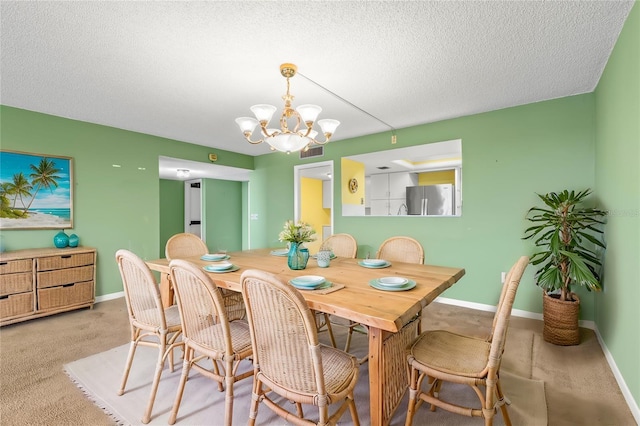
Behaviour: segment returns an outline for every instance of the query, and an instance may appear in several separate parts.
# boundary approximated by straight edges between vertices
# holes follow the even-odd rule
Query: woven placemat
[[[328,294],[339,290],[345,287],[345,285],[341,284],[332,283],[331,287],[322,289],[314,290],[304,290],[306,291],[310,291],[319,294]]]

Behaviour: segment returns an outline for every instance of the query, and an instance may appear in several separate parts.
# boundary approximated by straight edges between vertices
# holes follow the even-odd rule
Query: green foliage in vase
[[[527,213],[527,219],[534,224],[526,229],[524,239],[531,239],[540,250],[531,257],[531,264],[541,266],[536,272],[536,284],[548,292],[559,292],[561,301],[571,300],[571,285],[585,286],[589,290],[601,291],[601,279],[599,273],[601,261],[598,251],[606,247],[599,237],[603,234],[602,226],[607,212],[596,208],[584,207],[582,203],[591,193],[590,188],[577,193],[573,191],[551,192],[545,195],[537,194],[546,207],[532,207]]]

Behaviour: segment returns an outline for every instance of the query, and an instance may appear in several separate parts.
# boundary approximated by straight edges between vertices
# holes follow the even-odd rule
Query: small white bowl
[[[226,254],[220,253],[216,253],[214,254],[206,254],[201,257],[212,261],[213,261],[225,259],[227,256]]]
[[[371,266],[381,266],[386,264],[387,263],[386,260],[382,259],[366,259],[362,260],[362,262],[364,265]]]
[[[230,269],[233,265],[232,263],[228,262],[221,262],[215,264],[207,265],[206,268],[210,270],[219,271]]]
[[[378,279],[379,284],[380,284],[387,287],[400,287],[407,284],[408,282],[409,281],[405,278],[399,277],[384,277]]]
[[[304,286],[309,286],[318,285],[322,284],[325,280],[325,278],[321,276],[311,275],[307,275],[305,276],[300,276],[292,279],[291,282],[297,285]]]

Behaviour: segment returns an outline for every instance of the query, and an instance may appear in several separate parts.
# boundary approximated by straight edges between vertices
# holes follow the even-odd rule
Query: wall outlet
[[[506,272],[501,272],[501,283],[504,283],[506,279]]]
[[[250,220],[258,220],[258,214],[256,213],[254,213],[250,215]]]

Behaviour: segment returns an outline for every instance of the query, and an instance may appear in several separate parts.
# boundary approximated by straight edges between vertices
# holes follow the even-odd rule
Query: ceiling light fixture
[[[322,119],[317,122],[326,140],[320,141],[315,139],[318,132],[312,128],[322,108],[316,105],[300,105],[295,109],[290,105],[295,96],[290,94],[290,78],[296,74],[297,68],[295,64],[285,63],[280,66],[280,71],[287,81],[287,93],[281,98],[286,102],[280,118],[280,129],[271,129],[267,126],[277,108],[275,106],[263,104],[255,105],[250,108],[256,118],[246,117],[240,117],[235,120],[249,143],[256,144],[267,142],[273,150],[289,153],[308,149],[310,145],[315,144],[323,145],[328,142],[340,123],[337,119]],[[262,139],[255,141],[251,140],[252,133],[257,125],[260,125]],[[295,118],[295,126],[290,130],[288,121]]]
[[[180,178],[188,178],[190,175],[190,170],[186,169],[177,169],[177,177]]]

